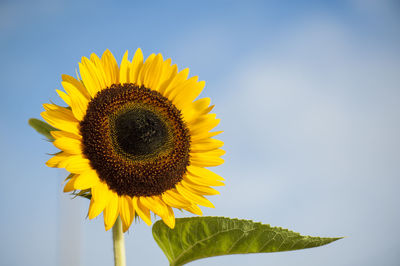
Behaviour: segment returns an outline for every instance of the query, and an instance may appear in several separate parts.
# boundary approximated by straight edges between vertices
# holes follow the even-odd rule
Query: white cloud
[[[228,93],[225,106],[221,107],[228,153],[225,174],[230,183],[229,196],[223,203],[231,214],[240,209],[245,214],[280,225],[295,223],[298,230],[313,233],[317,229],[328,234],[346,234],[352,237],[350,245],[361,247],[356,253],[346,255],[354,262],[363,261],[371,247],[377,252],[384,252],[384,247],[366,246],[367,237],[361,233],[370,230],[370,225],[386,223],[394,227],[400,218],[396,213],[398,196],[395,188],[400,185],[398,174],[400,170],[396,158],[400,158],[400,107],[398,103],[400,96],[400,63],[393,54],[364,44],[364,40],[355,36],[341,23],[317,18],[285,34],[281,40],[276,40],[276,50],[256,51],[240,64],[237,70],[219,84]],[[385,242],[382,232],[371,236],[371,242]],[[232,204],[232,198],[236,199],[239,203]],[[329,265],[336,265],[334,258]]]

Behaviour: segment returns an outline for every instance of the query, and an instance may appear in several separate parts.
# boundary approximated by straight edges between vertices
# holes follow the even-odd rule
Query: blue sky
[[[67,172],[46,167],[44,163],[56,149],[27,126],[29,117],[39,117],[44,102],[58,101],[55,89],[60,88],[60,78],[63,73],[73,75],[81,57],[110,49],[119,60],[127,49],[131,54],[140,46],[145,55],[160,52],[182,68],[187,67],[207,83],[202,96],[211,97],[221,123],[218,128],[225,131],[220,138],[226,142],[226,163],[214,170],[226,178],[226,186],[220,189],[221,195],[211,197],[216,209],[202,209],[206,215],[237,217],[285,227],[304,234],[322,236],[347,236],[342,240],[322,248],[284,253],[221,257],[193,262],[192,265],[348,265],[398,265],[400,261],[399,249],[400,157],[400,5],[395,1],[352,0],[348,1],[173,1],[162,2],[108,1],[1,1],[0,6],[0,76],[1,84],[0,111],[1,117],[0,144],[3,151],[0,157],[0,206],[2,213],[0,223],[0,265],[113,265],[111,234],[104,231],[102,217],[89,221],[86,217],[88,202],[62,193],[62,182]],[[126,238],[128,265],[167,265],[167,260],[152,239],[150,226],[140,223],[132,227]]]

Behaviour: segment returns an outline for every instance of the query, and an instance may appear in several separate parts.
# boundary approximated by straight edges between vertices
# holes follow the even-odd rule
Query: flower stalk
[[[113,240],[114,260],[114,265],[117,266],[126,266],[126,262],[125,247],[123,231],[121,217],[120,219],[119,215],[112,229]]]

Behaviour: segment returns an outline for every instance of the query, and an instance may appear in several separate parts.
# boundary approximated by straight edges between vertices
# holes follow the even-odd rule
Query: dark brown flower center
[[[177,183],[181,181],[189,164],[190,136],[188,130],[180,112],[168,99],[157,92],[144,87],[139,87],[134,84],[116,84],[99,92],[89,103],[86,114],[80,125],[80,129],[83,139],[83,153],[89,160],[92,168],[96,170],[100,179],[108,184],[109,188],[120,195],[137,196],[148,196],[159,195],[168,190],[174,188]]]
[[[124,113],[117,116],[114,122],[113,133],[115,134],[116,142],[124,152],[134,156],[142,156],[151,154],[164,146],[168,139],[168,130],[164,122],[153,112],[142,108],[137,108],[133,109],[129,109]]]

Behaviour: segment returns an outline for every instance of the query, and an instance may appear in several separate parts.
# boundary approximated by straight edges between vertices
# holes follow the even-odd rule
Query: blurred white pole
[[[60,191],[59,204],[59,266],[69,266],[73,265],[79,266],[81,261],[82,233],[82,226],[83,222],[82,211],[82,207],[81,205],[82,199],[78,198],[72,199],[72,196],[68,193],[63,193],[61,187]],[[65,176],[65,173],[62,174]]]

